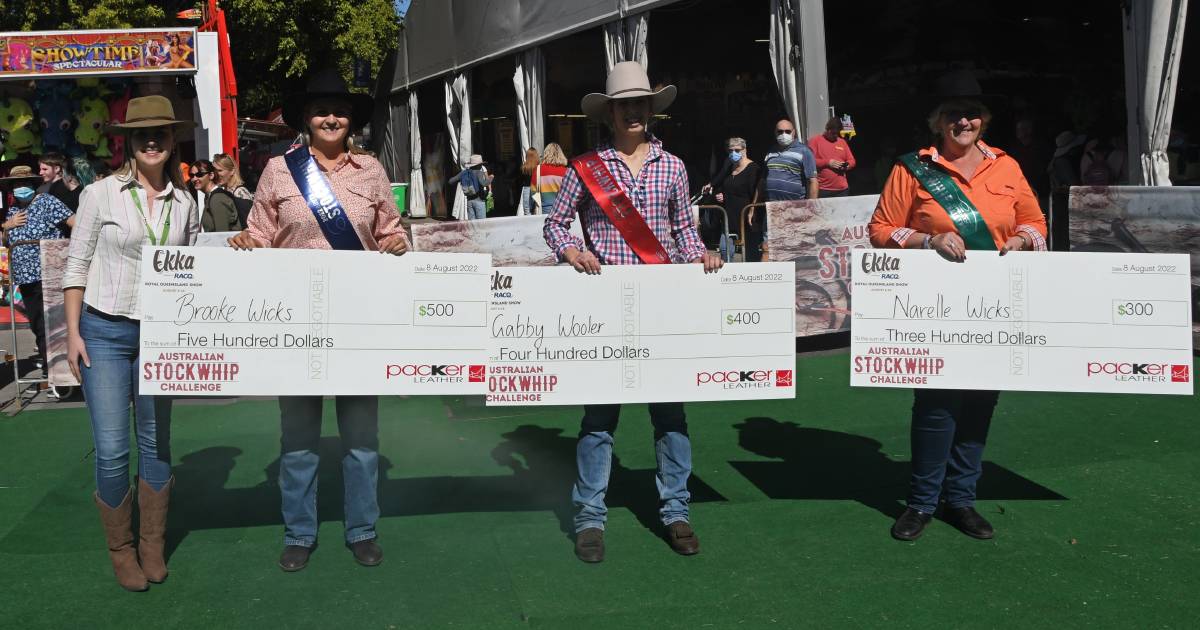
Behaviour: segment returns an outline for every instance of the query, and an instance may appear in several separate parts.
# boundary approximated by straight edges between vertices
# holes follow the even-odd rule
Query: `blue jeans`
[[[322,396],[280,396],[279,403],[281,414],[281,453],[279,479],[285,528],[284,544],[311,547],[316,544],[318,527],[317,490],[323,400]],[[376,538],[375,526],[380,514],[377,497],[378,475],[378,396],[336,396],[335,402],[342,452],[342,473],[344,485],[344,514],[345,539],[348,544]]]
[[[521,196],[520,207],[524,209],[524,214],[533,214],[533,206],[530,186],[523,186],[521,190]]]
[[[172,400],[167,397],[138,395],[139,373],[139,323],[132,320],[112,321],[86,311],[81,314],[79,327],[91,364],[90,368],[80,363],[83,390],[90,416],[96,454],[95,472],[97,491],[101,500],[111,507],[119,506],[129,489],[130,418],[132,401],[138,451],[138,476],[158,492],[170,479],[170,420]]]
[[[588,528],[604,529],[607,515],[607,508],[604,501],[611,473],[613,438],[618,422],[621,405],[586,405],[577,444],[577,459],[578,477],[572,491],[572,500],[577,510],[574,521],[576,533]],[[688,521],[688,503],[691,498],[686,486],[692,470],[690,439],[687,432],[686,418],[683,403],[659,403],[648,405],[654,430],[657,465],[656,483],[660,504],[659,515],[664,526],[679,521]]]
[[[477,198],[467,200],[467,220],[477,220],[486,218],[487,211],[485,198]]]
[[[973,507],[976,496],[976,485],[982,471],[983,453],[993,412],[1000,393],[992,391],[916,389],[914,393],[911,430],[912,473],[908,506],[927,514],[934,512],[943,493],[948,508]]]

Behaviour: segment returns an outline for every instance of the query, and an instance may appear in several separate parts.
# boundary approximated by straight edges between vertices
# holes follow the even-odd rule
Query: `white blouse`
[[[170,225],[165,245],[193,245],[201,230],[199,212],[196,202],[187,192],[175,188],[170,181],[152,205],[147,203],[146,191],[134,177],[113,175],[83,188],[72,234],[63,281],[63,288],[84,287],[84,303],[105,313],[140,320],[140,270],[143,246],[152,244],[146,232],[147,222],[156,239],[160,237],[167,217],[165,211],[167,199],[171,199]],[[145,223],[129,192],[132,187],[147,215]]]

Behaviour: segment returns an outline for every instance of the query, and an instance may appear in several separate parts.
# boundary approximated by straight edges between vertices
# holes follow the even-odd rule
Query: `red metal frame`
[[[218,50],[220,85],[222,132],[223,151],[238,160],[238,150],[237,84],[231,57],[229,39],[224,13],[216,0],[207,0],[206,18],[199,30],[205,32],[216,32],[218,36]]]

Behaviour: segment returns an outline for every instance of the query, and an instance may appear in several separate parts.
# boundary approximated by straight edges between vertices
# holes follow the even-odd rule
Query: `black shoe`
[[[974,538],[986,540],[994,538],[994,530],[991,524],[971,506],[957,508],[946,508],[943,515],[944,520],[964,533]]]
[[[377,543],[375,539],[370,539],[354,543],[349,546],[356,562],[363,566],[373,567],[379,565],[382,561],[383,552],[381,548]]]
[[[306,567],[313,548],[296,545],[287,545],[281,555],[278,563],[281,569],[286,572],[293,572],[301,570]]]
[[[897,519],[891,529],[891,534],[896,540],[911,541],[920,537],[925,527],[931,521],[932,516],[911,508],[906,508],[905,512]]]
[[[581,531],[576,534],[575,548],[575,555],[582,561],[590,563],[598,563],[603,561],[605,552],[603,537],[604,531],[598,528],[588,528]]]

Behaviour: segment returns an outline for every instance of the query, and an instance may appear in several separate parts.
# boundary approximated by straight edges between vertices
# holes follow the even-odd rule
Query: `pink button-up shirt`
[[[249,233],[262,247],[312,249],[332,249],[321,230],[317,220],[298,189],[282,156],[270,159],[262,174],[255,193],[255,201],[247,221]],[[407,240],[387,176],[381,164],[372,156],[348,154],[332,171],[322,169],[365,249],[373,251],[380,249],[380,243],[398,234]]]

